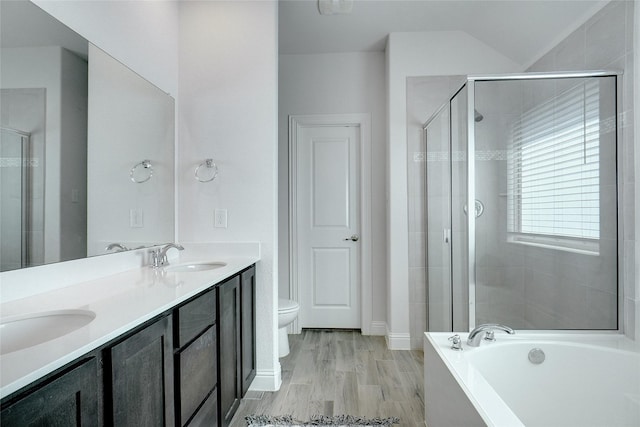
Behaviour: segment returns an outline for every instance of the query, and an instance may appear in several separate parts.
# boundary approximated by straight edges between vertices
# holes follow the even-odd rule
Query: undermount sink
[[[199,262],[197,263],[182,264],[170,266],[165,267],[165,271],[170,272],[195,272],[211,270],[224,267],[228,264],[224,262]]]
[[[11,316],[0,319],[0,355],[2,355],[34,346],[68,334],[88,324],[96,318],[94,311],[84,310],[57,310],[23,315]]]

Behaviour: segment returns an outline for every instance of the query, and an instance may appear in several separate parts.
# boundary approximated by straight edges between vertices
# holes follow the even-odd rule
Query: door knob
[[[355,242],[359,240],[359,236],[357,234],[353,234],[353,235],[347,238],[346,238],[342,240],[346,241],[350,240]]]

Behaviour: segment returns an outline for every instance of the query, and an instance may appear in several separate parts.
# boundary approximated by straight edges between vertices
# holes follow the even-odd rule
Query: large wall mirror
[[[29,1],[0,1],[0,271],[5,271],[133,249],[174,240],[174,99],[77,34]]]

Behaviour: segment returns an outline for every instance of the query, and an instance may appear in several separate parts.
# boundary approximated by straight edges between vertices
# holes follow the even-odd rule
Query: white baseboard
[[[256,376],[248,389],[255,391],[278,391],[280,388],[282,382],[281,377],[281,368],[279,363],[278,363],[275,370],[257,370]]]
[[[411,341],[409,333],[392,333],[387,330],[386,337],[387,345],[390,350],[411,350]]]
[[[386,322],[382,321],[372,321],[370,327],[369,331],[369,335],[376,336],[385,336],[387,333],[387,326]]]

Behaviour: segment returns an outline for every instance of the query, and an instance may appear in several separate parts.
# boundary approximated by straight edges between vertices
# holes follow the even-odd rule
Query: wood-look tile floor
[[[246,427],[244,416],[252,414],[281,415],[291,415],[301,420],[307,420],[313,415],[357,415],[369,417],[385,417],[396,416],[400,418],[400,426],[424,427],[424,391],[423,351],[393,351],[387,349],[384,337],[376,336],[362,336],[359,331],[323,330],[303,330],[301,335],[289,335],[290,355],[280,359],[282,370],[282,386],[278,392],[250,392],[242,402],[231,423],[232,427]]]

